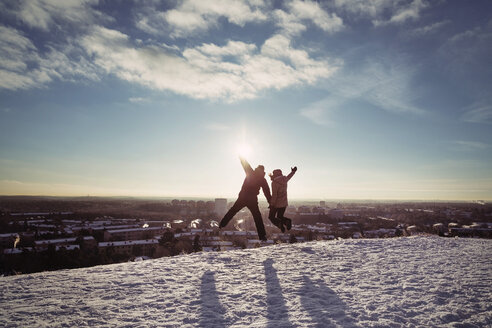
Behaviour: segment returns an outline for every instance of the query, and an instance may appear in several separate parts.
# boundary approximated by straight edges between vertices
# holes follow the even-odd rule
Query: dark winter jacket
[[[241,163],[243,167],[246,174],[241,190],[239,194],[239,198],[250,200],[257,200],[257,196],[259,193],[260,187],[269,203],[271,198],[270,190],[269,186],[264,176],[265,174],[264,170],[259,169],[253,170],[250,165],[245,159],[241,158]]]

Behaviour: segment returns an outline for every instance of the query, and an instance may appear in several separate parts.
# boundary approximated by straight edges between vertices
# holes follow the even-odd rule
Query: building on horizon
[[[215,199],[215,203],[214,212],[219,216],[217,217],[222,217],[226,214],[227,210],[227,199],[225,198],[217,198]]]

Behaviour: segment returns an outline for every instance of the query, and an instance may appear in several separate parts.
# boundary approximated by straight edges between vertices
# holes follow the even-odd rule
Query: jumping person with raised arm
[[[270,207],[269,218],[272,223],[281,229],[282,232],[285,232],[285,228],[290,231],[292,224],[292,220],[283,216],[288,205],[287,188],[287,183],[293,176],[297,170],[297,167],[292,167],[289,175],[283,176],[281,169],[275,169],[270,176],[272,183],[272,196],[270,202],[269,201]]]
[[[271,199],[270,189],[265,177],[264,165],[259,165],[253,170],[249,163],[244,158],[240,157],[240,161],[246,174],[241,190],[239,193],[238,198],[234,204],[225,215],[218,226],[222,228],[226,226],[234,216],[237,213],[243,208],[246,207],[250,210],[253,216],[259,239],[266,242],[266,234],[264,225],[262,219],[261,213],[258,206],[258,196],[260,188],[262,189],[264,195],[269,203]]]

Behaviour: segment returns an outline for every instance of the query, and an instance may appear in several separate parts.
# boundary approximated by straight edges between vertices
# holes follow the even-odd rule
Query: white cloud
[[[308,53],[304,50],[296,49],[291,47],[290,39],[281,35],[275,35],[267,40],[266,40],[261,49],[261,53],[266,56],[282,60],[298,70],[299,73],[304,76],[305,80],[311,83],[316,79],[318,75],[326,76],[331,75],[334,69],[323,63],[310,58]],[[340,61],[336,66],[341,65]]]
[[[239,41],[229,41],[226,45],[221,47],[214,44],[204,44],[195,48],[204,55],[219,59],[224,56],[238,56],[242,57],[249,56],[255,51],[257,47],[253,44],[249,44]]]
[[[230,41],[225,45],[205,44],[195,47],[184,49],[181,56],[169,52],[165,47],[151,46],[138,48],[132,45],[128,37],[120,32],[96,26],[91,34],[83,38],[82,45],[93,58],[95,63],[109,73],[114,74],[124,80],[134,82],[160,90],[166,90],[198,99],[221,99],[232,101],[256,97],[264,89],[282,89],[290,86],[313,83],[319,79],[329,77],[338,67],[334,64],[329,63],[327,59],[311,59],[308,53],[302,50],[292,48],[288,39],[275,36],[266,41],[260,51],[255,45],[237,41]],[[283,44],[283,55],[271,51],[277,46],[279,41]]]
[[[158,34],[165,30],[169,31],[173,37],[185,37],[190,35],[203,33],[214,27],[219,27],[219,18],[225,18],[229,23],[244,27],[246,23],[260,23],[272,20],[289,35],[296,35],[307,29],[305,22],[310,21],[316,26],[329,33],[337,32],[344,27],[342,19],[334,13],[329,13],[316,2],[308,0],[307,1],[293,0],[284,3],[284,9],[277,9],[272,11],[269,2],[240,0],[232,1],[221,0],[217,1],[183,0],[174,8],[166,11],[156,11],[150,7],[142,10],[137,21],[137,27],[149,33]]]
[[[307,30],[306,22],[311,22],[316,26],[326,32],[331,33],[338,32],[344,28],[343,20],[334,13],[327,13],[317,2],[310,1],[293,0],[285,4],[285,10],[279,9],[274,10],[271,15],[276,25],[282,29],[282,34],[292,36],[296,36]]]
[[[267,16],[262,10],[265,6],[262,1],[256,1],[238,0],[234,1],[222,0],[211,1],[191,0],[178,1],[176,8],[165,11],[155,11],[155,8],[146,8],[139,16],[137,27],[147,32],[155,34],[162,33],[163,30],[169,29],[173,37],[184,37],[197,32],[203,32],[218,25],[220,17],[226,18],[229,23],[243,27],[247,23],[252,22],[267,21]]]
[[[41,47],[14,28],[2,27],[0,58],[0,87],[14,90],[41,86],[54,80],[73,81],[77,79],[99,80],[102,73],[113,74],[123,80],[200,99],[222,99],[228,101],[253,98],[265,89],[280,89],[296,85],[310,84],[330,76],[341,63],[324,58],[313,58],[309,50],[294,48],[291,39],[298,31],[307,29],[303,22],[311,21],[324,31],[333,32],[343,27],[342,21],[334,14],[329,14],[313,1],[301,2],[297,0],[290,1],[285,7],[289,12],[279,11],[272,13],[272,3],[259,0],[216,1],[178,0],[176,7],[167,11],[157,11],[155,2],[147,3],[136,14],[139,18],[138,27],[152,33],[161,33],[166,30],[175,36],[187,36],[193,33],[205,32],[225,19],[230,23],[242,27],[246,24],[264,22],[273,17],[285,16],[282,25],[291,21],[295,33],[269,35],[263,44],[230,40],[225,44],[205,43],[185,48],[158,43],[154,40],[134,40],[126,34],[103,27],[99,23],[110,18],[94,9],[99,0],[74,1],[35,0],[8,7],[9,13],[30,27],[40,29],[45,32],[60,31],[61,37]],[[64,33],[62,24],[70,24],[78,29],[76,34]]]
[[[290,10],[291,14],[300,19],[305,19],[310,20],[317,26],[327,32],[337,32],[343,28],[343,20],[334,13],[329,14],[321,8],[319,4],[315,2],[307,0],[306,1],[294,0],[287,5]]]
[[[277,25],[283,29],[283,33],[289,35],[297,35],[306,30],[307,28],[301,21],[298,17],[279,9],[274,10],[272,15]]]

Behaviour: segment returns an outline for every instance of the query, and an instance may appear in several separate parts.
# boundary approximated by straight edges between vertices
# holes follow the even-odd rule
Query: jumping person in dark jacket
[[[222,228],[228,224],[235,214],[239,212],[242,208],[247,207],[252,213],[255,223],[258,235],[260,240],[266,241],[266,234],[260,211],[258,205],[258,196],[260,188],[263,190],[263,193],[269,203],[271,199],[270,189],[265,178],[265,171],[263,165],[259,165],[253,170],[249,163],[244,158],[240,157],[240,160],[246,174],[241,190],[239,193],[238,198],[234,204],[225,215],[221,221],[219,227]]]

